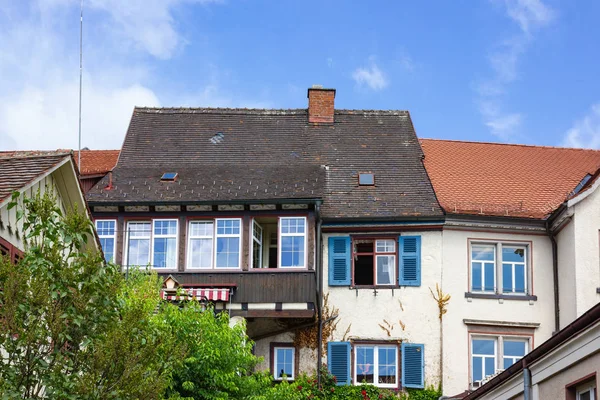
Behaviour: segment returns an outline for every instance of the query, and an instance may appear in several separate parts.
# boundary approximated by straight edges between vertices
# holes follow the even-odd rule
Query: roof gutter
[[[563,344],[600,320],[600,302],[570,324],[531,352],[523,357],[520,362],[514,364],[503,372],[475,391],[465,397],[463,400],[471,400],[480,398],[483,395],[491,391],[520,372],[524,370],[525,366],[530,366],[556,348]]]

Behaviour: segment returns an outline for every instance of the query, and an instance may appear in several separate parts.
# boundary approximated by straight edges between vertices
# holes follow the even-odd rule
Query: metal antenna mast
[[[81,162],[81,125],[82,103],[82,39],[83,29],[82,31],[83,23],[83,0],[81,0],[80,5],[80,37],[79,72],[79,98],[78,135],[78,161],[79,171],[83,170],[82,169]]]

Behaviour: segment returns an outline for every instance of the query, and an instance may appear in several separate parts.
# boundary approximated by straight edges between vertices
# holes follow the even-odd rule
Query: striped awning
[[[192,288],[188,289],[184,289],[180,290],[179,294],[173,290],[161,290],[161,297],[166,300],[174,301],[179,300],[189,300],[193,299],[201,301],[221,301],[225,302],[229,301],[230,289],[221,289],[205,288],[203,289]]]

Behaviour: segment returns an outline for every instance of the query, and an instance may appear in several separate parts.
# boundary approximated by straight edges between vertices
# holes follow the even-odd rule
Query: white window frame
[[[527,267],[528,253],[527,246],[521,245],[513,245],[506,243],[502,244],[501,242],[500,246],[502,251],[506,247],[521,249],[524,251],[524,262],[510,261],[504,261],[503,258],[500,262],[500,264],[502,279],[502,292],[504,293],[518,295],[524,295],[528,293],[528,265]],[[515,291],[516,275],[516,265],[522,265],[524,272],[524,292],[520,293]],[[512,291],[508,292],[504,292],[504,264],[510,264],[512,272],[512,280],[511,285]],[[501,259],[503,254],[501,253]]]
[[[148,259],[148,264],[152,267],[151,261],[152,255],[152,234],[153,226],[151,218],[150,220],[135,220],[127,221],[125,226],[126,228],[125,236],[124,253],[123,265],[127,267],[146,267],[146,265],[143,266],[141,265],[130,264],[129,259],[130,229],[130,224],[149,224],[150,228],[147,236],[136,236],[135,239],[146,239],[149,241],[148,252],[149,250]]]
[[[197,220],[190,220],[188,223],[188,230],[186,266],[186,270],[211,270],[215,267],[213,263],[215,259],[214,255],[215,249],[215,230],[216,224],[214,219],[199,219]],[[191,244],[193,240],[205,240],[210,238],[211,242],[211,247],[210,262],[211,264],[208,268],[204,267],[194,267],[192,264],[192,246]],[[212,224],[212,231],[211,236],[201,235],[192,235],[192,230],[191,228],[193,224]]]
[[[307,269],[307,253],[308,225],[306,217],[298,216],[288,217],[279,217],[278,222],[278,268],[289,269]],[[283,237],[304,237],[303,262],[303,266],[282,266],[282,245]],[[282,220],[292,220],[297,219],[303,220],[304,226],[304,233],[282,233]]]
[[[242,241],[243,223],[241,218],[215,218],[214,221],[214,229],[215,231],[213,249],[214,256],[213,261],[213,269],[218,270],[237,270],[241,269],[242,265],[241,261],[242,253]],[[217,264],[218,253],[217,252],[217,243],[219,238],[238,238],[238,267],[218,267]],[[239,221],[239,234],[218,234],[218,225],[219,221]]]
[[[179,234],[179,223],[178,219],[172,218],[159,218],[155,219],[152,219],[151,232],[152,237],[151,244],[151,265],[153,269],[161,270],[176,270],[178,266]],[[154,239],[175,239],[175,265],[172,267],[155,267],[154,260]],[[156,222],[175,222],[175,234],[155,234],[155,226]]]
[[[488,240],[475,240],[469,239],[468,253],[469,263],[469,286],[468,291],[472,293],[493,294],[504,294],[512,296],[526,296],[531,295],[530,290],[533,279],[531,267],[531,247],[530,243],[508,241]],[[485,285],[485,268],[482,268],[482,283],[481,281],[482,290],[473,290],[473,262],[489,263],[493,262],[494,266],[494,290],[483,290]],[[512,288],[514,291],[515,283],[515,265],[524,265],[524,292],[504,292],[503,271],[503,264],[512,264],[513,271],[512,276]],[[473,246],[487,246],[494,247],[494,261],[480,261],[473,259]],[[524,262],[515,262],[513,261],[503,262],[502,255],[503,247],[519,248],[524,250]]]
[[[475,354],[473,351],[473,340],[490,340],[494,341],[494,365],[495,369],[494,374],[504,370],[504,341],[525,342],[525,353],[523,356],[527,355],[531,350],[531,337],[523,335],[514,335],[506,334],[502,335],[494,334],[486,334],[475,333],[470,334],[469,345],[469,360],[470,368],[469,377],[472,387],[474,387],[474,364],[473,359],[475,356],[489,358],[489,355],[479,354]],[[515,356],[509,356],[505,358],[515,359]],[[484,380],[488,377],[482,374],[482,380]],[[481,364],[485,369],[485,362]],[[519,357],[517,361],[523,357]]]
[[[396,240],[390,239],[375,239],[374,242],[374,248],[375,266],[374,264],[375,272],[375,284],[381,286],[391,286],[396,285],[396,272],[397,268],[396,257]],[[391,258],[392,271],[392,275],[389,283],[379,283],[379,276],[377,268],[379,258]],[[388,241],[393,243],[391,251],[385,245],[383,250],[379,250],[378,246],[378,242],[383,242]]]
[[[263,253],[264,249],[263,247],[264,237],[263,228],[253,217],[252,222],[251,249],[251,256],[250,254],[251,262],[251,268],[263,268]],[[254,265],[254,251],[256,245],[260,248],[259,259],[259,265]],[[260,233],[259,237],[255,236],[258,229]]]
[[[581,400],[581,395],[584,394],[589,393],[590,395],[590,400],[597,400],[595,396],[595,392],[596,386],[595,382],[590,382],[577,387],[576,388],[576,400]]]
[[[355,386],[363,385],[363,383],[358,381],[357,377],[358,375],[358,361],[357,356],[359,348],[373,348],[373,383],[364,383],[383,388],[397,388],[399,383],[399,358],[398,345],[390,344],[374,344],[363,343],[354,345],[353,360],[353,381]],[[379,348],[393,348],[395,356],[395,384],[382,384],[378,383],[379,377]]]
[[[289,346],[274,346],[273,349],[273,378],[278,381],[289,380],[295,380],[295,374],[296,352],[296,348]],[[292,356],[292,372],[291,376],[282,377],[278,377],[279,368],[278,367],[277,354],[278,350],[291,350]]]
[[[115,262],[116,251],[117,231],[117,220],[115,219],[96,219],[95,221],[95,225],[96,231],[98,234],[99,239],[112,239],[113,241],[113,256],[112,260],[105,260],[108,262]],[[113,222],[114,224],[114,234],[112,235],[101,235],[98,229],[98,223],[100,222]],[[104,249],[102,249],[103,251],[104,253]]]
[[[497,252],[497,247],[495,243],[485,243],[475,242],[470,244],[469,252],[470,266],[471,272],[470,277],[471,275],[470,291],[480,293],[496,293],[497,289],[497,262],[498,256]],[[494,256],[493,260],[473,260],[473,250],[474,246],[489,247],[493,248]],[[481,290],[473,290],[473,279],[474,275],[473,270],[473,262],[481,263],[482,266],[481,271]],[[494,288],[491,290],[486,290],[485,287],[486,276],[485,269],[485,264],[490,264],[488,263],[493,263],[493,276],[494,280],[493,284]]]

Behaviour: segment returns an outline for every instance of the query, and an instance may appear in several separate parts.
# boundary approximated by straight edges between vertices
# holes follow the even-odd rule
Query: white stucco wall
[[[556,236],[558,260],[559,292],[560,326],[560,330],[577,318],[577,307],[576,296],[577,296],[575,267],[576,263],[575,246],[575,221],[571,220],[568,224],[564,226]]]
[[[443,383],[443,391],[445,395],[454,395],[468,389],[470,383],[469,328],[463,321],[464,319],[530,323],[536,323],[540,325],[534,332],[533,346],[541,343],[551,336],[554,324],[552,261],[552,250],[549,238],[543,234],[513,233],[504,231],[492,232],[444,229],[443,234],[443,290],[452,296],[443,323],[444,348],[443,361],[444,366]],[[539,297],[536,301],[486,299],[466,299],[464,293],[469,291],[469,239],[485,241],[490,240],[506,243],[525,243],[532,249],[531,258],[533,265],[533,294]],[[487,331],[507,332],[511,328],[501,327],[497,329],[486,327]]]
[[[295,332],[288,332],[255,341],[255,355],[263,358],[256,368],[257,370],[266,371],[270,371],[270,355],[271,343],[294,343]],[[297,372],[300,374],[304,373],[309,374],[314,374],[316,370],[316,351],[306,348],[299,348],[297,353],[298,355],[298,360],[297,364],[298,368]]]
[[[337,329],[333,333],[332,341],[340,341],[349,327],[347,339],[375,340],[386,340],[397,339],[412,343],[424,344],[425,370],[425,385],[437,385],[439,381],[440,353],[440,327],[437,302],[432,298],[429,288],[435,290],[436,283],[440,283],[442,248],[441,231],[410,231],[409,235],[421,235],[421,286],[390,289],[378,288],[376,296],[373,289],[351,289],[347,286],[328,286],[328,238],[332,236],[347,236],[347,234],[324,234],[323,245],[323,260],[324,294],[329,296],[328,300],[330,305],[339,309]],[[378,325],[387,326],[385,320],[391,325],[390,336]]]
[[[595,290],[600,287],[600,251],[599,247],[600,239],[600,189],[597,189],[573,207],[574,214],[572,222],[574,233],[575,263],[575,289],[571,298],[576,308],[574,318],[560,322],[565,324],[580,316],[600,301],[600,295]]]

